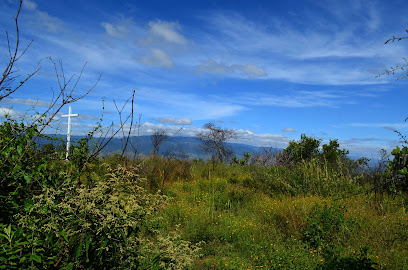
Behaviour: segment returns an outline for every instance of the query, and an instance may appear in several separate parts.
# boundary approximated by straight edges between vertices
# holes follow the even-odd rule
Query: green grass
[[[330,247],[335,250],[337,258],[344,258],[349,261],[358,260],[361,248],[368,247],[368,258],[378,264],[377,268],[388,269],[404,269],[408,263],[408,216],[400,200],[386,196],[381,206],[365,194],[342,199],[338,193],[330,195],[303,195],[271,194],[245,184],[245,176],[232,181],[227,174],[225,178],[200,179],[189,181],[176,181],[168,185],[165,193],[171,198],[171,202],[160,212],[162,219],[161,230],[171,230],[178,225],[183,239],[196,243],[202,242],[202,257],[196,261],[193,269],[324,269],[328,258],[326,250]],[[341,217],[345,220],[329,239],[326,246],[313,247],[306,242],[303,235],[311,211],[314,205],[338,205],[345,209]]]

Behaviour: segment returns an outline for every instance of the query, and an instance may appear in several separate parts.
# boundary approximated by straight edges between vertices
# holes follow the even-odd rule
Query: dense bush
[[[392,161],[390,162],[388,170],[393,180],[388,186],[395,191],[401,191],[408,192],[408,147],[402,147],[401,149],[397,146],[391,153],[394,157]]]

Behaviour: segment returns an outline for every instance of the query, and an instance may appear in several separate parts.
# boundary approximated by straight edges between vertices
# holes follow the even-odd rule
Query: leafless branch
[[[35,74],[38,72],[39,68],[38,66],[33,72],[29,74],[15,86],[13,86],[16,79],[20,77],[20,75],[15,75],[20,71],[16,66],[18,61],[25,53],[32,43],[32,41],[27,45],[21,53],[19,53],[19,49],[20,41],[19,34],[18,19],[22,5],[22,0],[20,0],[18,10],[14,19],[15,23],[16,36],[16,40],[15,45],[13,50],[11,49],[9,36],[7,31],[6,36],[8,46],[9,56],[9,60],[7,65],[0,78],[0,100],[9,96],[15,92]]]

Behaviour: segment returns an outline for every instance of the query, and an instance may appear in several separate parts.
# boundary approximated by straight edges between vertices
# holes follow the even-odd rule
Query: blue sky
[[[11,98],[0,102],[1,114],[8,113],[15,117],[24,115],[25,110],[36,103],[39,111],[52,100],[52,89],[59,89],[51,63],[43,58],[50,56],[56,61],[62,60],[66,78],[79,73],[85,63],[86,67],[77,90],[78,94],[93,85],[101,72],[102,77],[95,89],[86,97],[72,105],[73,112],[81,115],[73,120],[73,134],[86,133],[98,120],[102,112],[102,99],[105,99],[104,124],[119,123],[113,99],[120,107],[136,89],[134,114],[142,114],[142,134],[149,134],[162,127],[171,134],[183,127],[179,135],[194,136],[209,120],[225,128],[234,129],[238,135],[236,142],[260,146],[286,147],[290,140],[299,139],[302,133],[324,140],[338,139],[341,146],[353,154],[376,158],[381,147],[390,151],[400,140],[393,128],[407,134],[408,124],[404,121],[408,114],[406,103],[408,92],[406,80],[396,81],[397,76],[374,77],[391,66],[404,63],[402,58],[408,55],[408,40],[384,45],[385,40],[393,36],[405,36],[408,26],[406,1],[230,1],[72,1],[25,0],[19,20],[22,47],[35,40],[18,65],[23,75],[35,69],[40,61],[41,71]],[[18,3],[14,0],[2,0],[0,4],[0,29],[3,34],[7,29],[12,40],[14,35],[13,20]],[[7,45],[5,35],[0,40],[0,62],[4,67],[7,57]],[[66,119],[59,114],[54,125],[64,131]]]

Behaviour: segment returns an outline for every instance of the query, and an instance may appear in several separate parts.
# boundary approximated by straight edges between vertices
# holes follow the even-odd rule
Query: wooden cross
[[[80,115],[78,114],[72,114],[72,108],[73,107],[69,106],[69,111],[68,115],[62,115],[62,117],[68,117],[68,123],[67,140],[67,145],[66,156],[66,160],[68,160],[69,150],[70,146],[70,142],[71,126],[71,117],[76,117]]]

